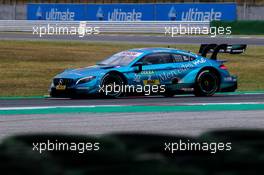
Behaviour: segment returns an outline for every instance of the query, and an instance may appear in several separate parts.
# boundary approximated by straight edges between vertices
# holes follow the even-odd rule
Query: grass
[[[74,68],[83,67],[95,64],[98,61],[114,53],[119,51],[137,47],[166,47],[166,45],[149,45],[144,44],[140,45],[130,44],[90,43],[78,42],[59,42],[37,41],[0,41],[0,96],[36,96],[46,94],[48,87],[53,76],[67,68]],[[232,55],[226,54],[222,56],[228,61],[227,65],[231,73],[235,74],[239,76],[239,90],[264,90],[264,83],[263,79],[264,75],[264,46],[249,46],[245,54],[239,55]],[[192,51],[197,53],[199,46],[197,45],[171,45],[171,47],[175,47]]]

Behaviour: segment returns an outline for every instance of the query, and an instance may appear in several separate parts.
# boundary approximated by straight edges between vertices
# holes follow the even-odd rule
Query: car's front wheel
[[[198,75],[196,79],[196,82],[194,90],[194,94],[197,96],[210,96],[214,95],[217,90],[218,90],[219,84],[219,80],[215,72],[208,70],[202,70]]]
[[[101,87],[104,87],[101,89],[103,89],[101,93],[105,96],[108,97],[116,98],[124,95],[124,87],[125,83],[121,76],[117,74],[111,73],[107,73],[103,78],[101,82]]]

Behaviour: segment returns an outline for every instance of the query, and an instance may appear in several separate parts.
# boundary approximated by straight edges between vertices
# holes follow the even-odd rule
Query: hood
[[[87,67],[83,68],[73,69],[68,69],[61,73],[56,76],[55,78],[68,78],[75,79],[82,78],[88,76],[98,76],[98,75],[106,73],[108,69],[115,68],[112,66],[98,66],[96,65],[94,66]]]

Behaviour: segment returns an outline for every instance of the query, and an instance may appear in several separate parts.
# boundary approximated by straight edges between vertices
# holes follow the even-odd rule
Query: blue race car
[[[96,96],[121,97],[121,96],[133,94],[142,95],[162,95],[169,97],[182,93],[192,93],[198,96],[211,96],[218,92],[231,92],[237,90],[237,77],[230,75],[223,61],[217,59],[217,53],[226,53],[235,54],[242,53],[246,50],[246,45],[208,44],[202,44],[198,55],[187,51],[169,48],[145,48],[133,49],[117,53],[93,66],[76,69],[69,69],[55,76],[50,86],[49,91],[51,97],[71,97]],[[207,53],[212,53],[211,58],[206,58]]]

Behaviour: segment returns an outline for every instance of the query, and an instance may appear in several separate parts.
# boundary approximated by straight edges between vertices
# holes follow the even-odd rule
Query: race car
[[[246,50],[246,45],[208,44],[202,44],[198,54],[187,51],[171,48],[137,48],[119,52],[93,66],[75,69],[68,69],[54,77],[50,86],[49,91],[51,97],[82,97],[87,96],[120,97],[128,95],[162,95],[167,97],[171,97],[177,94],[184,93],[191,93],[197,96],[211,96],[218,92],[231,92],[237,90],[237,77],[230,74],[224,64],[225,61],[217,60],[217,53],[226,53],[235,54],[242,53]],[[211,53],[211,58],[206,57],[207,53]]]

